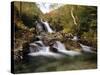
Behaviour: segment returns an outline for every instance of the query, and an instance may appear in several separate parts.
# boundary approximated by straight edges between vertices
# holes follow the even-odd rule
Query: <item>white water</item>
[[[66,50],[65,45],[64,47],[64,43],[63,45],[60,41],[56,41],[54,45],[53,44],[53,48],[56,48],[57,49],[59,53],[55,53],[50,51],[50,47],[48,46],[42,45],[42,47],[41,47],[35,43],[37,43],[37,42],[41,44],[43,44],[43,42],[41,41],[37,41],[35,42],[30,44],[30,51],[32,52],[27,55],[34,56],[44,56],[49,57],[60,58],[65,57],[65,55],[73,56],[77,55],[81,55],[79,54],[81,53],[77,52],[70,50],[71,51]],[[37,50],[35,53],[34,50]],[[34,48],[31,47],[34,46]],[[61,53],[61,54],[60,55],[60,53]],[[62,55],[62,53],[63,53],[63,54]]]
[[[60,54],[54,53],[49,51],[49,47],[45,47],[45,49],[48,51],[43,52],[42,50],[38,52],[33,53],[35,52],[31,53],[30,53],[27,55],[34,56],[44,56],[49,57],[60,58],[65,56]]]
[[[49,23],[46,21],[45,22],[41,22],[45,25],[45,27],[47,30],[47,32],[52,33],[53,31],[50,27]]]
[[[44,56],[48,57],[61,58],[67,56],[65,55],[74,56],[82,54],[80,53],[82,52],[78,52],[73,50],[66,50],[65,46],[64,45],[64,44],[59,41],[55,41],[55,42],[52,47],[57,49],[57,52],[53,52],[51,51],[49,46],[45,46],[43,42],[41,41],[36,41],[32,43],[30,43],[30,53],[27,55],[34,56]],[[47,32],[51,33],[54,32],[50,27],[48,22],[46,21],[44,22],[41,18],[41,21],[44,25],[45,29],[47,29]],[[93,52],[93,50],[92,52],[91,47],[81,44],[79,45],[81,46],[83,51],[86,52],[94,53]],[[38,29],[42,29],[43,28],[41,23],[38,24]],[[76,37],[75,35],[72,40],[75,41],[79,40],[78,39],[77,35]],[[42,36],[37,36],[38,38],[42,38]]]
[[[52,46],[55,48],[59,50],[66,50],[65,45],[64,47],[64,43],[63,45],[60,41],[56,41],[54,45]]]
[[[36,21],[36,29],[40,32],[44,31],[44,27],[46,29],[46,32],[48,32],[51,33],[54,32],[47,21],[44,21],[41,19],[41,21],[42,23],[38,22],[38,21]],[[44,23],[42,24],[42,23]]]
[[[60,58],[64,56],[64,55],[59,54],[51,52],[50,49],[50,47],[48,46],[43,45],[42,47],[41,47],[36,44],[37,42],[41,44],[43,44],[43,42],[41,41],[36,41],[35,43],[31,43],[30,46],[30,50],[31,52],[27,55],[34,56],[44,56],[49,57]],[[34,50],[37,50],[35,53]],[[35,47],[32,47],[33,46]]]
[[[85,52],[94,53],[94,51],[92,51],[92,47],[87,46],[82,44],[79,45],[81,46],[83,51]]]
[[[71,39],[74,41],[78,41],[78,37],[76,36],[75,36]]]
[[[76,51],[70,50],[66,50],[65,46],[64,45],[64,44],[59,41],[55,41],[57,42],[52,46],[57,49],[58,49],[58,51],[66,55],[72,56],[79,55],[82,53]]]
[[[36,51],[37,49],[38,53],[40,51],[44,51],[42,52],[48,51],[47,47],[44,45],[42,41],[35,41],[34,43],[30,43],[30,47],[31,51]]]
[[[59,41],[56,41],[52,47],[57,49],[59,51],[55,52],[50,51],[50,47],[49,46],[45,46],[42,41],[36,41],[30,44],[30,51],[29,55],[34,56],[44,56],[49,57],[51,56],[55,58],[65,57],[63,56],[67,55],[71,56],[80,55],[80,53],[72,50],[66,50],[65,46],[64,45],[64,44]],[[47,31],[47,32],[51,33],[54,32],[50,27],[49,23],[46,21],[44,22],[41,18],[41,22],[45,25],[44,26]],[[37,28],[41,30],[42,30],[43,26],[42,28],[42,24],[37,22]],[[41,37],[40,35],[39,37]],[[39,25],[40,25],[40,26],[39,27]],[[74,37],[74,39],[75,39],[75,38]],[[57,54],[57,52],[58,52],[58,53]]]

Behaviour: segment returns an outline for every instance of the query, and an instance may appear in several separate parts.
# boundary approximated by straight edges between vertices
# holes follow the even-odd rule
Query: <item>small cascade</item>
[[[52,47],[57,49],[57,52],[53,52],[51,51],[49,46],[45,46],[42,41],[35,41],[35,42],[30,44],[30,50],[31,50],[31,53],[28,54],[32,56],[46,56],[46,57],[49,57],[51,56],[55,58],[61,58],[61,57],[65,57],[66,55],[69,55],[70,56],[80,55],[80,52],[76,52],[71,50],[70,51],[65,49],[66,49],[63,43],[61,43],[60,41],[56,41]],[[40,44],[42,44],[40,45]],[[33,46],[34,46],[34,47]],[[32,48],[33,47],[33,48]]]
[[[49,46],[45,46],[42,41],[35,41],[35,42],[30,44],[30,53],[27,55],[34,56],[43,56],[50,57],[59,58],[65,56],[63,55],[51,52],[50,49],[50,47]]]
[[[36,21],[36,30],[41,33],[42,32],[46,32],[53,33],[54,32],[47,21],[43,21],[42,18],[40,21]]]
[[[64,43],[63,45],[60,41],[56,41],[54,45],[53,46],[53,47],[58,49],[59,50],[66,50],[66,49],[64,45]]]
[[[95,53],[96,52],[92,51],[92,47],[81,44],[79,45],[82,47],[82,51],[85,52],[91,53]]]
[[[54,45],[48,46],[50,45],[45,45],[42,40],[43,36],[39,35],[37,35],[36,38],[40,39],[37,41],[32,42],[34,43],[30,43],[30,48],[29,46],[30,50],[30,53],[27,55],[34,56],[43,56],[50,57],[59,58],[67,56],[76,56],[81,54],[81,52],[76,51],[72,50],[68,50],[66,49],[64,44],[63,43],[59,41],[56,41],[52,44]],[[47,21],[43,21],[42,18],[40,22],[39,20],[36,24],[36,27],[39,32],[41,33],[42,31],[51,33],[54,32],[50,27],[49,23]],[[93,50],[92,52],[91,47],[83,45],[84,44],[80,44],[80,46],[81,46],[83,51],[86,52],[94,53],[93,52]],[[73,39],[70,40],[74,41],[78,41],[79,40],[77,36],[74,36]]]
[[[48,22],[47,21],[43,22],[42,20],[43,25],[44,23],[45,29],[48,31],[46,32],[52,33],[53,31],[50,26]]]
[[[57,42],[52,46],[57,49],[58,49],[58,52],[63,54],[66,55],[72,56],[79,55],[82,53],[71,50],[66,50],[65,46],[64,45],[64,44],[59,41],[55,41]]]
[[[47,49],[45,45],[44,45],[42,41],[35,41],[35,42],[30,44],[30,47],[31,51],[36,52],[43,51],[47,51]]]

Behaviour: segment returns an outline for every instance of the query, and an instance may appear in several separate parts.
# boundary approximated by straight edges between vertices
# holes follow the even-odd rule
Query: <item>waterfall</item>
[[[53,46],[53,47],[58,49],[59,50],[66,50],[66,49],[64,45],[64,43],[63,45],[60,41],[56,41],[54,45]]]
[[[71,51],[67,50],[66,49],[64,45],[64,44],[59,41],[56,41],[52,47],[57,49],[59,51],[55,52],[50,51],[50,47],[49,46],[45,46],[42,41],[35,41],[35,42],[30,44],[30,47],[31,53],[29,53],[29,55],[34,56],[45,56],[50,57],[51,56],[55,58],[58,58],[65,57],[65,55],[73,56],[78,55],[80,55],[80,52],[78,52],[70,50]],[[39,45],[40,43],[41,45],[42,46]],[[33,48],[31,47],[34,46]],[[36,51],[36,52],[35,53],[35,51]]]
[[[51,33],[54,32],[47,21],[43,21],[42,18],[40,21],[36,21],[36,28],[39,33],[43,32],[43,31]]]
[[[42,41],[35,41],[35,42],[30,44],[30,53],[27,55],[34,56],[40,56],[53,57],[57,59],[65,56],[63,55],[51,52],[50,49],[50,47],[49,46],[45,46]],[[40,44],[42,45],[39,45]]]
[[[72,50],[66,50],[65,46],[64,45],[64,44],[59,41],[55,41],[55,43],[51,46],[45,46],[45,45],[41,39],[43,37],[39,35],[37,36],[36,37],[40,39],[39,41],[35,41],[32,43],[30,43],[30,48],[29,46],[30,50],[30,53],[27,55],[36,56],[42,56],[51,57],[51,56],[55,58],[58,58],[65,57],[66,55],[73,56],[81,54],[78,52],[76,52]],[[40,33],[43,31],[51,33],[54,32],[50,27],[49,23],[47,21],[43,21],[42,18],[40,21],[36,21],[36,25],[37,23],[36,28],[38,32],[39,30],[39,34]],[[54,48],[58,51],[54,52],[53,48],[54,50]]]
[[[42,20],[43,25],[44,23],[45,29],[48,31],[46,32],[52,33],[53,31],[50,26],[48,22],[47,21],[43,22]]]
[[[30,43],[30,47],[29,47],[30,49],[30,53],[27,55],[34,56],[44,56],[48,57],[61,58],[67,56],[74,56],[79,55],[82,53],[77,51],[72,50],[68,50],[66,49],[64,44],[63,43],[59,41],[55,41],[53,45],[51,46],[48,45],[48,46],[45,45],[42,40],[42,36],[40,35],[35,36],[39,39],[41,39],[39,41],[35,41],[32,43]],[[41,18],[41,21],[37,22],[37,25],[36,26],[38,31],[40,31],[40,34],[42,30],[43,32],[45,28],[45,32],[47,32],[52,33],[53,31],[50,27],[48,22],[46,21],[44,22]],[[93,53],[91,49],[91,47],[86,46],[82,44],[79,45],[81,46],[83,51],[86,52],[88,52]],[[77,41],[78,39],[77,35],[76,37],[75,35],[72,40],[71,38],[72,41]]]
[[[34,53],[34,51],[38,52],[41,51],[48,51],[47,47],[44,45],[42,41],[35,41],[34,43],[30,43],[30,48],[32,53],[33,50]]]
[[[65,46],[64,45],[64,44],[59,41],[55,41],[57,42],[52,46],[57,49],[59,53],[63,53],[63,54],[71,56],[80,55],[82,53],[71,50],[66,50]]]
[[[82,47],[82,51],[85,52],[91,53],[95,53],[96,52],[92,51],[92,47],[81,44],[79,45]]]

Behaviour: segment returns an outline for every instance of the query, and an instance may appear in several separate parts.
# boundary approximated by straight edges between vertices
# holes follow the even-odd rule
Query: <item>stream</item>
[[[45,45],[43,41],[41,39],[37,40],[29,44],[30,53],[28,53],[29,59],[27,63],[26,61],[21,63],[15,67],[16,72],[18,73],[33,72],[40,72],[55,71],[70,70],[84,69],[95,68],[96,68],[96,54],[92,51],[92,47],[87,46],[80,43],[81,49],[84,53],[72,50],[67,50],[65,46],[62,42],[58,41],[56,41],[52,44],[54,45],[48,46],[50,45]],[[39,34],[37,37],[41,38],[42,36],[41,37],[42,32],[48,33],[52,33],[54,32],[52,28],[50,26],[48,22],[46,21],[41,20],[39,23],[37,20],[36,25],[36,29],[38,30]],[[75,41],[77,41],[79,37],[75,36],[70,40]],[[91,59],[93,59],[93,62],[91,62]],[[20,70],[18,69],[16,68],[20,68]]]
[[[46,46],[43,42],[42,40],[38,40],[40,41],[36,41],[32,43],[30,43],[30,53],[27,55],[34,56],[43,56],[50,57],[59,58],[64,57],[68,55],[69,56],[74,56],[82,54],[80,53],[82,52],[78,52],[73,50],[68,50],[66,49],[64,44],[63,43],[59,41],[55,41],[55,42],[52,46],[53,49],[56,49],[56,52],[52,52],[50,49],[50,46]],[[48,22],[46,21],[41,20],[40,24],[38,21],[36,27],[38,31],[39,29],[41,34],[41,30],[42,31],[46,30],[44,31],[48,33],[53,33],[54,32],[52,28],[50,26]],[[82,51],[87,52],[93,53],[91,49],[91,47],[84,45],[80,43],[81,48],[82,46]],[[77,35],[76,37],[75,35],[72,39],[73,41],[77,41],[78,39]],[[40,37],[42,37],[41,35]]]

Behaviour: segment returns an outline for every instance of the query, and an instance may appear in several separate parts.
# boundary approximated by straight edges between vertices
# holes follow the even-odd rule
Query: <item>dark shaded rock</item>
[[[50,47],[50,51],[56,53],[58,53],[58,50],[56,48]]]
[[[35,43],[39,46],[41,47],[44,46],[39,43]]]

